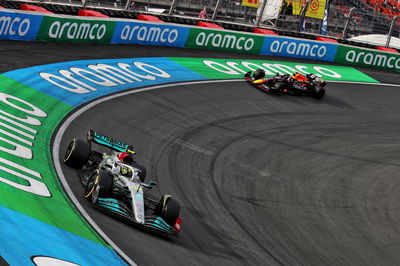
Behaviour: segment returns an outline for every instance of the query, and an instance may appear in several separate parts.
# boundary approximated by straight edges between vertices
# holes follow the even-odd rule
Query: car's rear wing
[[[95,130],[90,130],[88,133],[88,141],[96,143],[100,145],[108,147],[114,150],[122,152],[126,151],[134,154],[133,147],[123,142],[104,135],[98,132],[93,131]]]

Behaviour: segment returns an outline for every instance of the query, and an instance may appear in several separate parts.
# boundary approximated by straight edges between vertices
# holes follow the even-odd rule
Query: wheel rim
[[[98,175],[98,171],[97,171],[91,175],[88,181],[86,188],[85,195],[84,197],[88,199],[90,197],[92,197],[92,200],[96,190],[97,186],[99,177]],[[98,196],[98,188],[97,191],[97,195],[95,196]]]
[[[64,162],[67,162],[69,159],[75,147],[75,140],[74,138],[72,142],[71,142],[67,148],[67,149],[64,156]]]

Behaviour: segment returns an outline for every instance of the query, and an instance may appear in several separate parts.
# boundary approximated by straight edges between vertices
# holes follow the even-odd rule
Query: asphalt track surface
[[[82,197],[83,190],[73,170],[64,166],[63,171],[77,197],[90,215],[108,236],[131,258],[139,265],[293,265],[301,264],[320,265],[394,265],[400,261],[400,178],[398,174],[400,169],[400,87],[330,83],[325,97],[320,101],[306,97],[280,96],[267,95],[241,82],[228,82],[177,86],[132,94],[102,103],[90,109],[75,119],[62,138],[61,147],[65,147],[72,137],[84,138],[87,130],[91,128],[133,144],[138,154],[137,161],[147,166],[149,179],[159,182],[152,194],[172,194],[182,204],[183,230],[179,238],[164,238],[127,225],[92,208]],[[36,49],[37,61],[28,64],[35,65],[81,59],[102,58],[89,52],[101,51],[101,47],[91,50],[77,46],[24,43],[26,48]],[[125,46],[127,56],[110,55],[111,49],[104,49],[103,58],[139,57],[153,49],[153,56],[162,56],[163,49]],[[373,77],[388,83],[398,82],[398,73],[382,73],[368,70]],[[257,58],[253,56],[203,52],[206,57]],[[20,68],[27,59],[21,57],[14,65],[8,66],[4,59],[0,64],[2,68]],[[73,57],[61,57],[65,47],[75,49]],[[178,55],[194,57],[194,50],[189,50]],[[0,43],[0,49],[13,42]],[[202,52],[196,52],[198,58]],[[80,59],[78,53],[84,53]]]

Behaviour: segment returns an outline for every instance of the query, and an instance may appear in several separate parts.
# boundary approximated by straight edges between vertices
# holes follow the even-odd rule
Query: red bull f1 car
[[[123,219],[151,230],[171,235],[177,236],[180,231],[182,220],[179,216],[180,210],[180,206],[178,202],[169,195],[165,195],[158,199],[154,199],[146,192],[156,184],[153,180],[148,183],[144,183],[146,175],[146,168],[133,160],[133,147],[122,142],[103,135],[90,129],[87,141],[74,138],[68,146],[65,153],[64,160],[65,164],[78,170],[78,175],[85,188],[84,197],[95,205],[111,214]],[[109,154],[99,152],[92,149],[92,142],[111,149]]]
[[[273,93],[278,95],[283,94],[299,95],[306,96],[311,96],[317,99],[322,99],[325,94],[325,88],[326,82],[315,74],[310,74],[304,75],[297,72],[291,75],[287,74],[278,74],[275,76],[267,78],[265,76],[265,71],[262,69],[257,69],[255,72],[251,71],[247,72],[244,76],[248,83],[260,89],[265,92],[269,93]]]

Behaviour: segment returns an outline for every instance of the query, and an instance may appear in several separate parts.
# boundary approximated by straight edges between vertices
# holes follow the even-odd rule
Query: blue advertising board
[[[12,12],[6,12],[0,11],[0,39],[20,40],[29,41],[35,40],[37,34],[39,30],[43,16],[39,15],[34,15],[22,13]]]
[[[111,43],[117,44],[124,43],[136,44],[149,45],[157,45],[179,47],[184,47],[186,41],[189,34],[190,28],[188,27],[183,27],[168,25],[152,24],[148,23],[134,22],[117,22],[117,23]]]
[[[265,37],[262,49],[260,55],[269,55],[290,57],[310,59],[317,60],[333,62],[335,57],[338,45],[333,43],[329,43],[316,41],[303,40],[290,38],[280,37]]]

